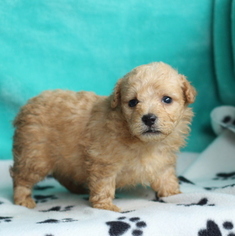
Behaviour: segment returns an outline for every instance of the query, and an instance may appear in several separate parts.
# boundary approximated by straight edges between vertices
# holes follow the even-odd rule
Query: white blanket
[[[0,161],[0,235],[3,236],[66,236],[78,236],[138,236],[142,235],[151,236],[157,235],[162,236],[185,236],[197,235],[200,236],[235,236],[235,134],[226,130],[202,153],[199,155],[191,153],[183,153],[179,155],[178,170],[182,194],[160,199],[155,199],[153,190],[139,187],[133,190],[117,192],[114,203],[123,210],[121,213],[95,209],[91,208],[88,199],[88,195],[77,195],[70,193],[61,186],[53,178],[48,178],[40,183],[35,187],[33,195],[37,202],[37,207],[34,209],[28,209],[24,207],[14,205],[12,201],[12,184],[8,169],[13,161]]]

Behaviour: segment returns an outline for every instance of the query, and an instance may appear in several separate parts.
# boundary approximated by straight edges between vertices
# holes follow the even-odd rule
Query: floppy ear
[[[196,95],[196,91],[195,89],[186,78],[186,77],[182,75],[181,78],[183,83],[181,84],[183,84],[182,88],[183,86],[184,97],[185,95],[185,100],[187,104],[193,103],[195,100]]]
[[[113,93],[111,96],[111,108],[116,108],[121,99],[121,87],[122,79],[119,79],[115,86]]]

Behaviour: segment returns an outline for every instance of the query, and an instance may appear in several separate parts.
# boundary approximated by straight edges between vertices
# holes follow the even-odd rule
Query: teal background
[[[170,64],[189,79],[196,88],[198,92],[197,101],[192,105],[196,114],[192,126],[192,131],[185,151],[201,152],[215,137],[211,130],[209,113],[216,106],[222,104],[235,104],[234,93],[234,81],[232,51],[233,31],[231,20],[234,7],[232,1],[226,0],[199,0],[195,1],[181,0],[98,0],[49,0],[0,0],[0,159],[12,159],[11,148],[13,131],[11,123],[20,107],[31,97],[36,95],[44,90],[60,88],[64,89],[93,91],[101,95],[109,95],[112,91],[114,85],[117,80],[136,66],[154,61],[162,61]],[[222,32],[225,37],[220,37]],[[224,77],[224,73],[230,73]],[[224,97],[224,93],[228,95]]]

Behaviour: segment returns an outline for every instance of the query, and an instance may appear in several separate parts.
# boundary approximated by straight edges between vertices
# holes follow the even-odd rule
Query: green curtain
[[[44,90],[60,88],[64,89],[93,91],[101,95],[109,95],[112,91],[115,82],[126,73],[136,66],[154,61],[163,61],[170,64],[180,72],[186,75],[199,92],[196,101],[192,106],[195,112],[191,135],[188,140],[188,146],[183,150],[200,152],[215,138],[210,125],[210,111],[216,106],[223,104],[235,104],[233,68],[233,56],[234,20],[234,1],[222,0],[199,0],[195,1],[177,0],[122,0],[118,1],[110,0],[13,0],[0,0],[0,159],[12,159],[11,150],[13,130],[11,123],[19,109],[29,98],[35,96]]]
[[[234,59],[235,53],[235,2],[231,0],[215,0],[214,7],[213,31],[214,53],[214,58],[215,70],[220,100],[225,104],[231,105],[235,105],[235,71],[234,73],[235,65]]]

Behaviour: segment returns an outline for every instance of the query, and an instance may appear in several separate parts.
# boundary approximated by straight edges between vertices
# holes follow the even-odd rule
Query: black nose
[[[144,115],[142,118],[143,123],[148,126],[151,127],[155,122],[157,118],[155,115],[150,113],[151,114]]]

